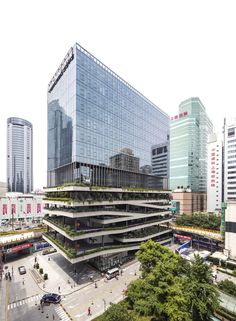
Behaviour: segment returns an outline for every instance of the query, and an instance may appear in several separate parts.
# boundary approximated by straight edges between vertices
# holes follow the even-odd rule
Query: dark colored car
[[[20,275],[21,273],[21,275],[26,273],[26,270],[24,266],[20,266],[18,267],[19,273]]]
[[[61,300],[61,296],[57,294],[53,293],[51,293],[47,294],[43,295],[43,296],[40,301],[41,305],[43,303],[59,303]]]

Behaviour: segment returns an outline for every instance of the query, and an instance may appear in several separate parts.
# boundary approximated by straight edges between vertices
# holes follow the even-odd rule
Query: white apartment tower
[[[232,121],[227,124],[225,120],[223,130],[224,136],[224,200],[235,201],[236,199],[236,121],[234,118],[234,121]]]
[[[208,136],[208,153],[207,176],[207,212],[214,212],[220,210],[223,195],[222,180],[222,139],[221,135],[218,135],[214,133]]]
[[[7,119],[7,186],[9,192],[20,192],[25,194],[30,193],[33,189],[33,129],[32,125],[29,121],[16,117],[12,117]]]

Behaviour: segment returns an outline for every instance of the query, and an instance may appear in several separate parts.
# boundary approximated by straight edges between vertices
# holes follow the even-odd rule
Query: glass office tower
[[[97,59],[76,43],[69,51],[48,86],[48,187],[70,182],[86,182],[92,185],[101,185],[115,187],[127,186],[134,187],[155,187],[159,185],[161,178],[155,176],[150,173],[145,173],[140,169],[151,164],[151,147],[157,144],[166,143],[169,132],[169,116],[161,110]],[[120,158],[125,159],[121,164]]]
[[[13,192],[30,193],[33,189],[33,129],[32,125],[29,121],[19,118],[15,117],[7,118],[7,183],[9,192]]]
[[[174,190],[178,187],[190,187],[193,192],[207,192],[207,143],[208,135],[212,133],[213,127],[212,123],[206,113],[205,108],[199,98],[191,98],[182,102],[179,107],[179,114],[171,118],[170,133],[170,188]]]

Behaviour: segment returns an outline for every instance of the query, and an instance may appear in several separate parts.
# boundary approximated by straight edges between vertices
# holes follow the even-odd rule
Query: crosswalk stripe
[[[42,295],[39,294],[35,295],[31,297],[21,300],[19,300],[19,301],[8,304],[8,310],[15,308],[19,306],[21,306],[27,303],[29,303],[33,301],[34,300],[38,300],[41,296]]]
[[[55,309],[55,310],[58,315],[61,319],[63,321],[68,321],[70,320],[61,306],[60,306],[56,308]]]

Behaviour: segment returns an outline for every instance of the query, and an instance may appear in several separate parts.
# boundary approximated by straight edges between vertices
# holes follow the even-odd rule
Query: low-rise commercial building
[[[102,271],[125,262],[134,257],[135,251],[139,249],[141,242],[152,239],[162,244],[167,244],[171,242],[172,234],[169,224],[173,218],[169,208],[170,192],[164,191],[141,190],[131,189],[70,186],[50,188],[45,189],[46,194],[44,211],[45,215],[43,221],[47,226],[47,233],[42,237],[54,247],[68,260],[72,263],[88,260],[95,266]]]
[[[43,195],[31,194],[11,193],[7,193],[5,197],[0,198],[0,224],[8,222],[26,222],[33,221],[38,222],[42,220],[43,214],[43,210],[42,205]]]
[[[207,199],[206,193],[201,193],[193,192],[189,189],[180,188],[175,190],[174,190],[172,194],[173,201],[176,203],[179,210],[178,214],[183,214],[183,213],[187,214],[191,214],[195,212],[202,212],[206,211]]]

